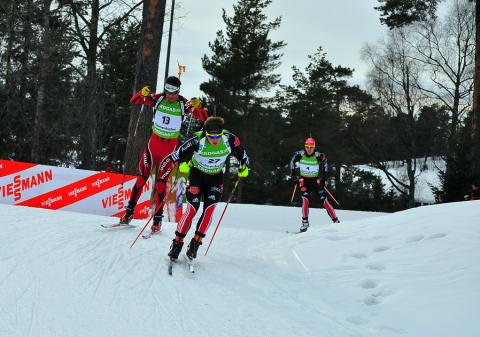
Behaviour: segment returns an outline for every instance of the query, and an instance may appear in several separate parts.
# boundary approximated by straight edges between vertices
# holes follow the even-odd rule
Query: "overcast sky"
[[[267,10],[267,15],[273,19],[281,15],[282,21],[280,28],[271,34],[274,41],[283,40],[287,45],[283,50],[282,64],[276,71],[281,74],[283,84],[291,83],[292,72],[291,67],[295,65],[303,70],[308,63],[307,56],[313,54],[320,45],[327,54],[327,59],[334,64],[355,68],[353,82],[363,85],[368,66],[360,59],[360,51],[367,42],[375,43],[388,30],[379,23],[379,12],[372,7],[379,5],[377,0],[299,0],[295,1],[281,0],[274,0]],[[174,22],[174,27],[170,65],[170,74],[177,74],[177,62],[187,66],[187,73],[182,75],[182,93],[185,97],[202,96],[199,85],[210,78],[201,66],[201,58],[204,54],[212,55],[208,43],[213,41],[218,30],[226,30],[221,16],[223,7],[230,17],[233,13],[233,6],[238,0],[210,0],[206,1],[190,0],[175,0],[182,7],[175,12],[183,18]],[[159,79],[163,79],[165,68],[167,40],[165,35],[162,45],[162,54],[160,58]],[[169,0],[167,7],[172,6]]]

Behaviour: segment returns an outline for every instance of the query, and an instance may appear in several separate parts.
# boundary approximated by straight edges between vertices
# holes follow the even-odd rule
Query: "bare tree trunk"
[[[474,80],[473,103],[472,119],[473,121],[474,136],[473,147],[474,145],[473,154],[473,177],[476,177],[476,179],[480,179],[480,9],[479,0],[476,0],[475,19],[476,30],[475,49],[475,61]]]
[[[44,137],[46,128],[45,121],[45,108],[44,106],[47,77],[50,66],[51,43],[50,22],[50,6],[53,0],[43,0],[43,33],[40,51],[40,60],[38,78],[37,95],[35,116],[35,120],[33,130],[33,134],[31,154],[31,161],[37,163],[41,162],[44,158],[41,143],[41,138]]]
[[[408,207],[410,208],[415,207],[415,192],[416,184],[415,180],[416,166],[416,160],[415,123],[415,108],[414,103],[412,99],[411,92],[411,82],[410,67],[407,66],[406,69],[407,69],[405,77],[405,87],[404,87],[407,105],[407,119],[408,123],[407,128],[408,137],[407,139],[408,143],[407,162],[407,174],[409,182],[408,191]]]
[[[96,114],[97,110],[97,81],[98,83],[96,66],[97,56],[97,50],[99,42],[98,36],[99,6],[99,0],[93,0],[91,8],[91,20],[89,26],[89,31],[88,50],[86,51],[87,63],[87,73],[85,86],[85,117],[83,121],[81,137],[82,137],[82,168],[95,169],[96,162],[97,142],[97,118]]]
[[[414,156],[413,158],[409,158],[407,161],[407,175],[409,180],[408,193],[408,207],[410,208],[415,207],[415,179],[416,163],[416,159]]]
[[[22,55],[21,60],[22,65],[22,69],[20,77],[20,87],[19,91],[20,95],[23,95],[27,86],[27,75],[29,71],[28,61],[29,61],[32,45],[32,37],[33,33],[32,29],[33,9],[33,0],[27,0],[25,20],[23,20],[23,36],[24,46]]]
[[[459,140],[457,136],[458,122],[458,99],[456,98],[453,100],[455,101],[453,105],[455,107],[451,110],[452,114],[451,121],[449,128],[449,133],[447,141],[447,148],[446,161],[444,190],[447,192],[447,200],[455,200],[450,198],[455,194],[450,190],[455,189],[450,182],[455,174],[454,170],[452,167],[455,160],[455,152],[456,146]],[[453,181],[457,181],[454,178]]]
[[[18,5],[16,1],[12,1],[10,8],[9,18],[7,21],[8,26],[7,47],[5,53],[5,82],[7,90],[9,97],[14,90],[14,85],[12,79],[12,58],[14,45],[15,31],[15,14],[18,9]]]
[[[160,54],[166,4],[166,0],[145,0],[143,9],[142,32],[141,40],[139,46],[139,53],[137,61],[134,92],[140,90],[143,86],[147,85],[151,86],[153,92],[155,92],[159,65],[159,58]],[[149,135],[151,131],[151,122],[153,115],[153,110],[148,107],[144,107],[143,111],[138,107],[132,107],[128,133],[127,146],[125,157],[125,172],[132,174],[136,172],[137,162],[143,150],[147,143]],[[143,116],[139,113],[142,111]],[[135,137],[135,129],[137,129]]]
[[[406,125],[405,130],[406,136],[404,140],[406,145],[406,157],[408,184],[408,207],[411,208],[415,206],[415,184],[416,162],[415,121],[415,104],[419,104],[418,100],[415,100],[413,81],[416,77],[413,72],[414,66],[407,63],[404,53],[402,51],[402,57],[398,60],[402,61],[400,65],[402,75],[401,79],[403,94],[405,98],[406,120]]]
[[[344,191],[341,179],[341,164],[338,160],[333,163],[334,169],[335,167],[333,174],[334,172],[334,178],[335,192],[337,196],[338,197],[342,198],[344,193]]]

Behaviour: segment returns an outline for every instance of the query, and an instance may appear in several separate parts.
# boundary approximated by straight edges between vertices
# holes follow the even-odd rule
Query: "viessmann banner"
[[[0,160],[0,203],[12,205],[28,206],[56,210],[62,210],[103,215],[120,217],[125,211],[124,209],[129,200],[136,176],[126,175],[122,186],[122,174],[65,168],[4,160]],[[144,189],[135,211],[135,217],[141,219],[145,218],[149,215],[151,189],[153,185],[151,179],[145,184]]]

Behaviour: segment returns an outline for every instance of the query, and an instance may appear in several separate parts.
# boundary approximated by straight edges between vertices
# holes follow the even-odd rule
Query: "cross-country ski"
[[[149,231],[149,232],[142,235],[142,238],[145,239],[149,239],[154,236],[161,234],[161,231]]]
[[[129,228],[133,228],[137,227],[135,225],[127,224],[122,224],[116,223],[114,224],[103,224],[99,225],[103,228],[110,229]]]

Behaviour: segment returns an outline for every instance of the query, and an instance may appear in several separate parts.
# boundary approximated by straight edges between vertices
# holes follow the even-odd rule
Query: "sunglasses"
[[[313,149],[316,147],[314,146],[305,146],[305,148],[309,149]]]
[[[217,134],[211,134],[207,132],[205,132],[206,136],[209,138],[213,139],[217,139],[221,138],[222,134],[223,136],[223,130],[221,133]]]

